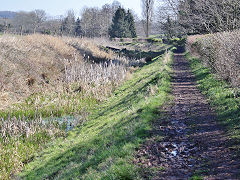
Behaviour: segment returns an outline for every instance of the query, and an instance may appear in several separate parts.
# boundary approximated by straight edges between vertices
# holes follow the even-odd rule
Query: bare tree
[[[161,2],[158,7],[156,13],[156,19],[158,28],[158,32],[163,33],[164,33],[167,38],[171,38],[178,35],[185,34],[185,33],[184,29],[180,26],[178,18],[179,14],[178,8],[179,10],[179,4],[178,0],[167,0],[165,1],[161,1]]]
[[[33,10],[32,16],[33,14],[34,24],[34,32],[33,32],[35,35],[37,28],[39,28],[42,23],[46,20],[46,12],[44,10],[40,10],[38,9],[34,11]]]
[[[14,29],[16,33],[20,33],[22,35],[24,33],[32,33],[34,28],[34,18],[35,16],[33,12],[27,12],[21,11],[23,12],[18,12],[14,18],[12,24],[13,22]]]
[[[115,12],[111,5],[109,4],[105,4],[104,6],[103,4],[101,11],[100,10],[101,29],[102,29],[101,36],[108,36],[108,30],[112,22],[113,15]]]
[[[122,5],[117,1],[115,1],[111,4],[107,4],[103,5],[101,9],[97,8],[84,8],[82,11],[81,15],[82,19],[81,18],[82,28],[83,32],[85,36],[90,37],[100,37],[104,36],[104,37],[108,36],[109,27],[111,26],[112,22],[113,15],[115,14],[116,9],[120,7]]]
[[[84,36],[91,37],[99,37],[101,32],[102,32],[101,22],[100,11],[98,8],[84,8],[82,12],[82,19],[81,19]]]
[[[112,4],[111,3],[112,13],[112,17],[114,15],[118,8],[122,6],[120,2],[116,0],[114,0]]]
[[[11,19],[5,18],[0,18],[0,32],[8,33],[11,27]]]
[[[42,25],[41,29],[42,33],[47,34],[57,35],[61,35],[62,32],[61,31],[62,22],[61,18],[57,17],[49,19],[48,20],[43,22]]]
[[[61,31],[62,35],[74,35],[75,25],[75,14],[73,10],[69,10],[68,9],[67,14],[63,19],[62,22]]]
[[[188,33],[211,33],[225,31],[231,31],[240,28],[240,0],[167,0],[168,4],[177,15],[177,19],[179,24],[185,29],[186,29]]]
[[[144,25],[146,36],[147,37],[149,37],[150,30],[153,16],[153,14],[154,8],[153,10],[154,4],[154,0],[142,0],[142,15],[144,19]]]

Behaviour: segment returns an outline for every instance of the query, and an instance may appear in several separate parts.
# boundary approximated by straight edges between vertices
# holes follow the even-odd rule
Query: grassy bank
[[[65,140],[57,140],[48,148],[41,153],[37,155],[33,162],[29,163],[20,175],[22,178],[31,179],[42,179],[46,178],[53,179],[57,178],[64,179],[78,178],[85,179],[141,179],[140,170],[133,165],[132,161],[137,148],[147,136],[151,126],[152,121],[158,117],[157,113],[162,105],[169,100],[170,82],[169,67],[171,59],[169,55],[163,57],[159,57],[152,63],[143,67],[133,74],[133,77],[121,86],[107,102],[99,107],[91,116],[87,122],[82,126],[74,129]]]
[[[190,62],[192,70],[196,77],[199,89],[208,97],[209,101],[216,111],[217,112],[219,121],[226,127],[232,140],[229,140],[230,146],[238,152],[239,152],[240,148],[240,122],[239,124],[240,118],[240,88],[233,88],[227,83],[225,81],[219,80],[216,75],[211,73],[210,69],[203,66],[202,62],[198,59],[190,56],[188,53],[186,56]]]

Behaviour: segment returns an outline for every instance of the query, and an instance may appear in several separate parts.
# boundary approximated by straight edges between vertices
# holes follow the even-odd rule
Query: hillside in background
[[[17,13],[16,12],[8,11],[0,11],[0,18],[6,18],[10,19],[14,18]]]

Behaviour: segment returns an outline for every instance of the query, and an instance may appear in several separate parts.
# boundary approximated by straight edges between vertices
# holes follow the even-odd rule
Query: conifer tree
[[[115,13],[114,17],[113,18],[111,27],[109,29],[109,34],[111,38],[116,38],[114,37],[121,38],[133,38],[137,37],[136,32],[135,23],[134,18],[130,10],[126,13],[125,9],[119,7]]]
[[[75,36],[82,36],[83,34],[81,25],[81,21],[78,17],[75,25]]]
[[[121,38],[126,38],[127,36],[127,26],[125,18],[126,17],[126,13],[124,9],[120,7],[119,7],[115,13],[115,15],[114,15],[112,24],[109,30],[109,34],[111,38],[116,38],[114,37]]]
[[[135,23],[134,18],[130,10],[129,9],[126,16],[126,20],[128,25],[128,30],[130,34],[130,36],[128,37],[135,38],[137,37]]]

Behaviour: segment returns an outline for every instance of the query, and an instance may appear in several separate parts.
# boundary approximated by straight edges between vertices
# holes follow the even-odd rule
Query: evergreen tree
[[[68,28],[66,27],[68,26],[67,23],[68,25],[67,18],[66,18],[62,21],[60,29],[62,35],[66,33]]]
[[[134,18],[130,10],[128,10],[126,17],[126,22],[128,25],[128,30],[130,34],[130,36],[128,37],[135,38],[137,37],[135,23]]]
[[[82,36],[83,34],[81,25],[81,21],[78,17],[75,25],[75,36]]]
[[[127,26],[128,26],[126,22],[126,13],[124,9],[120,7],[119,7],[115,13],[114,17],[113,18],[112,24],[109,30],[109,34],[111,38],[116,38],[114,37],[121,38],[125,38],[127,37],[127,33],[128,29]]]

